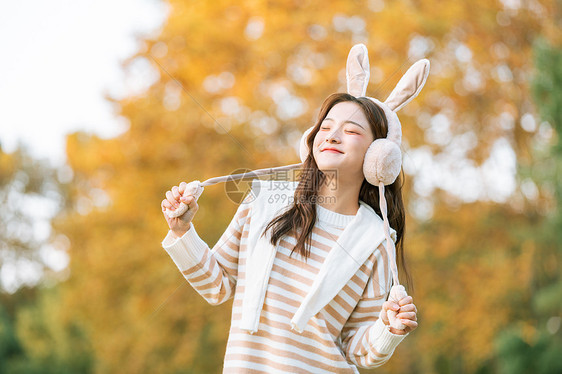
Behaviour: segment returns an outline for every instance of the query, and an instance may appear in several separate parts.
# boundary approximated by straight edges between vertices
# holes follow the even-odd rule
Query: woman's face
[[[338,179],[343,177],[347,182],[351,178],[360,182],[364,179],[363,164],[365,154],[369,146],[375,139],[362,108],[356,103],[347,101],[339,103],[332,107],[321,124],[319,130],[314,138],[313,155],[319,169],[324,172],[337,170]],[[335,149],[336,151],[328,150],[327,148]]]

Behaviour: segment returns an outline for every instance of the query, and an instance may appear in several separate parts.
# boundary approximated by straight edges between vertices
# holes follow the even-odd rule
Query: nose
[[[340,141],[338,133],[338,130],[334,130],[325,138],[326,142],[331,143],[339,143]]]

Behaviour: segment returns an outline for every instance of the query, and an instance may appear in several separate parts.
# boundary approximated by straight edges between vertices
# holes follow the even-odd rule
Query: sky
[[[0,143],[5,152],[12,152],[19,142],[26,144],[32,155],[39,158],[47,158],[55,165],[62,165],[65,160],[64,148],[65,134],[79,130],[92,132],[103,137],[111,137],[127,130],[127,121],[118,117],[111,103],[104,99],[104,91],[118,98],[143,89],[145,82],[142,66],[126,71],[120,66],[120,62],[137,51],[140,46],[135,35],[157,35],[166,20],[169,11],[163,2],[155,0],[52,0],[48,1],[32,0],[0,2],[0,44],[2,48],[2,57],[0,61]]]

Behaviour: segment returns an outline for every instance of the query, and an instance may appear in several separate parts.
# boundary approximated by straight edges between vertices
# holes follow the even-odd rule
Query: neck
[[[359,208],[359,193],[363,179],[338,177],[337,178],[330,174],[326,174],[326,182],[321,184],[318,190],[318,199],[316,203],[324,208],[328,209],[337,213],[347,215],[355,215]]]

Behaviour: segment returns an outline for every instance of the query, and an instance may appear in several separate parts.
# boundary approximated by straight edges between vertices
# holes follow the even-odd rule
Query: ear
[[[347,92],[355,97],[365,96],[366,90],[370,75],[370,71],[367,48],[364,44],[360,43],[353,46],[350,51],[348,56],[346,68]]]
[[[421,59],[412,65],[400,80],[385,102],[386,105],[395,112],[399,110],[416,97],[424,86],[428,76],[430,68],[430,62],[426,59]]]

